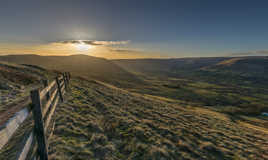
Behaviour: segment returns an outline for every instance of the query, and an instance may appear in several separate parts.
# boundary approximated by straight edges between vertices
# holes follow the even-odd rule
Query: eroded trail
[[[57,108],[55,119],[55,128],[54,135],[49,140],[49,153],[52,159],[158,159],[233,159],[237,158],[244,159],[268,159],[268,135],[266,131],[258,130],[253,129],[232,121],[225,115],[204,109],[170,102],[144,95],[135,94],[107,85],[99,83],[95,81],[89,81],[74,79],[72,83],[71,93],[68,93],[68,99]]]
[[[42,80],[47,79],[51,80],[56,74],[40,67],[31,65],[22,64],[22,65],[5,62],[0,61],[0,126],[6,123],[8,119],[15,115],[14,114],[22,109],[30,103],[30,91],[34,89],[42,86]]]

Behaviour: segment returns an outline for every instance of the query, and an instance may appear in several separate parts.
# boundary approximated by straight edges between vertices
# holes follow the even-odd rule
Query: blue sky
[[[110,0],[77,0],[73,1],[69,0],[42,1],[34,0],[8,0],[0,2],[0,54],[1,52],[1,45],[11,44],[23,46],[27,46],[35,44],[47,44],[61,41],[72,40],[118,41],[128,41],[129,43],[125,45],[113,46],[112,47],[138,51],[153,57],[154,53],[169,57],[194,56],[222,56],[229,55],[233,53],[254,53],[259,50],[264,51],[268,50],[267,44],[268,40],[268,1],[262,0],[251,1],[247,0],[184,0]],[[5,47],[5,53],[8,47]]]

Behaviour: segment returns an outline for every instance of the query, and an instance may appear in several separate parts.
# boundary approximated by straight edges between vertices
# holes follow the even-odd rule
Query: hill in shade
[[[235,83],[241,83],[245,85],[250,83],[256,85],[258,84],[263,85],[268,85],[268,57],[212,57],[210,58],[192,58],[170,59],[142,59],[120,60],[113,60],[114,63],[131,72],[161,77],[165,77],[188,78],[194,80],[198,80],[209,81],[215,83],[224,83],[228,84]]]
[[[61,56],[49,56],[27,55],[9,55],[7,56],[0,56],[0,60],[14,63],[23,64],[29,64],[36,65],[47,68],[47,69],[63,71],[64,72],[66,71],[71,72],[72,75],[85,77],[83,78],[95,79],[107,82],[114,84],[118,86],[131,87],[131,84],[136,83],[144,83],[135,76],[112,62],[106,59],[83,55]]]

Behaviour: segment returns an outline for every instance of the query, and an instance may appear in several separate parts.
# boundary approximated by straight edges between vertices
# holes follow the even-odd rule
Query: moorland
[[[5,106],[25,97],[31,88],[37,87],[40,81],[45,78],[52,79],[58,72],[70,71],[72,75],[71,86],[71,92],[67,93],[66,101],[60,104],[54,117],[55,125],[55,131],[49,141],[49,153],[52,159],[180,159],[267,159],[268,135],[268,118],[261,114],[268,111],[268,57],[221,57],[199,58],[161,59],[135,59],[111,60],[83,55],[63,56],[10,55],[8,56],[0,56],[0,62],[1,86],[0,90],[5,100],[1,104],[0,109],[6,112],[13,109]],[[13,143],[7,145],[6,149],[1,151],[1,157],[14,156],[15,144],[19,143],[19,137],[24,134],[18,133],[13,139]],[[23,125],[24,129],[27,130],[27,125]]]

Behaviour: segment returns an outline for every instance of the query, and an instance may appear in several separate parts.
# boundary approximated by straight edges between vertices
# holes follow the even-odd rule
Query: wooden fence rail
[[[0,127],[0,149],[2,149],[8,142],[12,136],[21,124],[25,121],[28,116],[32,113],[34,121],[34,127],[32,131],[28,136],[29,137],[24,137],[23,146],[17,153],[16,160],[24,160],[27,158],[28,154],[33,148],[37,148],[37,151],[32,151],[35,158],[36,159],[44,160],[48,160],[48,148],[46,140],[46,135],[50,122],[55,111],[57,105],[59,101],[63,102],[65,93],[68,89],[68,87],[71,76],[69,72],[66,72],[61,75],[56,77],[50,84],[47,79],[43,81],[44,89],[36,89],[31,91],[31,102],[26,106],[32,106],[24,108],[15,114],[5,125]]]

